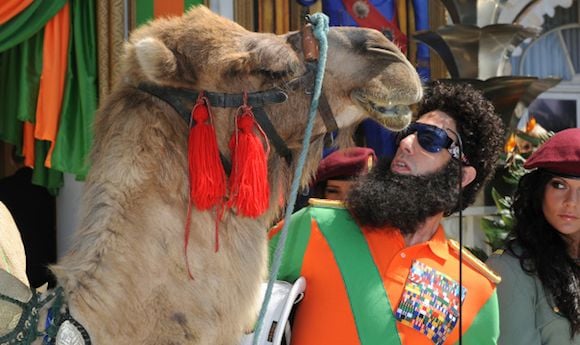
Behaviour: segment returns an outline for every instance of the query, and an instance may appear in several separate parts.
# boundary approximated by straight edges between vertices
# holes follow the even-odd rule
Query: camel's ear
[[[177,63],[175,55],[164,44],[164,43],[155,38],[148,37],[143,39],[142,39],[135,44],[135,49],[137,60],[144,74],[151,80],[159,82],[175,74]]]
[[[230,75],[247,74],[262,74],[274,77],[283,77],[295,74],[298,69],[299,61],[295,51],[286,42],[282,41],[274,36],[270,38],[263,38],[252,40],[246,43],[248,51],[230,54],[227,58],[230,60],[226,73]]]

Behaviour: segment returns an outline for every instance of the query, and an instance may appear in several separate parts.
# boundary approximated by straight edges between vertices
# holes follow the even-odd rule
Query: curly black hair
[[[470,165],[474,167],[477,173],[475,179],[463,189],[461,205],[465,208],[473,203],[478,192],[493,176],[500,153],[503,147],[504,137],[504,129],[502,121],[496,113],[493,104],[484,97],[483,93],[469,84],[455,81],[435,81],[425,91],[425,95],[418,106],[418,117],[434,110],[439,110],[444,112],[454,119],[463,145],[463,151],[468,160]],[[458,205],[455,209],[447,211],[448,215],[460,210]]]
[[[515,220],[515,225],[511,231],[507,247],[512,254],[519,259],[521,268],[529,274],[537,275],[547,294],[552,296],[553,302],[561,314],[570,321],[571,335],[580,334],[580,268],[574,261],[567,250],[568,245],[556,229],[546,220],[542,208],[546,185],[551,181],[554,175],[539,169],[522,176],[519,182],[512,206],[512,210]]]

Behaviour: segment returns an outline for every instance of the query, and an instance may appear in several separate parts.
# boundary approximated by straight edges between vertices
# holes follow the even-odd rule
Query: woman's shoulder
[[[520,259],[519,261],[518,255],[520,255],[522,250],[518,245],[516,247],[508,249],[499,249],[493,252],[486,261],[487,266],[498,266],[496,265],[508,266],[519,265]]]
[[[506,276],[508,276],[518,281],[527,280],[531,282],[533,281],[533,277],[529,276],[522,268],[518,256],[521,252],[521,248],[517,246],[512,246],[510,249],[498,250],[493,253],[486,261],[486,265],[498,274],[505,280]]]

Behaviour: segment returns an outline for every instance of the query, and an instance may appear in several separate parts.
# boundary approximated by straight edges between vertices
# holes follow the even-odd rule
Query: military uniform
[[[498,308],[494,282],[500,280],[472,256],[464,254],[462,290],[459,286],[459,272],[458,249],[445,238],[443,227],[439,227],[431,240],[417,245],[406,247],[403,237],[397,229],[370,230],[358,227],[346,209],[339,202],[315,201],[313,205],[296,213],[292,218],[278,279],[292,281],[301,276],[306,277],[307,287],[304,298],[297,310],[293,327],[292,343],[300,345],[319,344],[456,344],[459,338],[458,316],[460,299],[464,300],[462,306],[463,344],[495,344],[499,334]],[[276,246],[281,223],[271,231],[271,254]]]
[[[498,285],[498,298],[500,305],[500,311],[501,319],[499,344],[504,345],[580,345],[580,335],[570,339],[570,323],[566,318],[557,313],[546,295],[541,282],[537,277],[525,273],[520,265],[520,261],[508,252],[498,252],[491,256],[487,263],[504,278],[502,283]]]

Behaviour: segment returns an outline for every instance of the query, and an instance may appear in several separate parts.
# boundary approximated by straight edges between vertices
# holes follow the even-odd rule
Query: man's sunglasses
[[[423,149],[431,153],[435,153],[439,152],[443,149],[446,149],[454,159],[462,161],[465,164],[469,164],[465,156],[461,154],[459,146],[450,138],[444,129],[432,125],[415,122],[410,124],[407,128],[399,132],[397,139],[397,145],[406,137],[414,133],[417,133],[417,138],[420,145]]]

